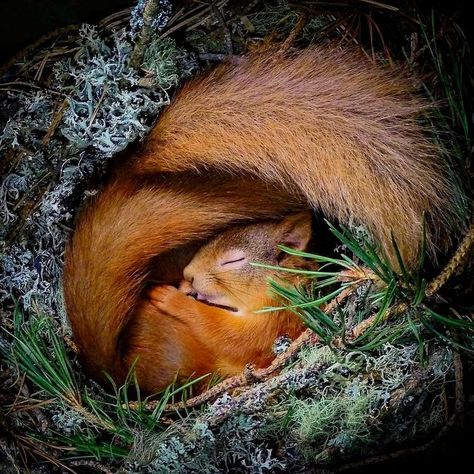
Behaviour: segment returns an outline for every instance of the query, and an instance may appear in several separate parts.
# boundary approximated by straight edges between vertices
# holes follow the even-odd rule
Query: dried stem
[[[57,108],[52,118],[50,125],[46,134],[43,138],[42,142],[46,147],[50,141],[57,129],[60,124],[69,104],[68,100],[64,99]]]
[[[401,302],[396,304],[388,309],[380,320],[380,322],[386,321],[392,317],[403,313],[409,309],[410,305],[406,302]],[[366,331],[375,321],[378,315],[373,315],[360,323],[352,329],[351,336],[352,339],[356,339]]]
[[[97,461],[84,459],[80,459],[82,460],[72,460],[70,463],[71,466],[76,467],[86,467],[91,469],[96,473],[100,472],[108,474],[112,474],[116,471],[102,464]]]
[[[463,368],[461,356],[457,351],[454,354],[455,382],[456,380],[455,389],[455,414],[458,418],[461,425],[464,423],[464,418],[463,420],[465,397],[464,391],[463,376]]]
[[[279,53],[286,53],[291,48],[302,31],[306,25],[308,21],[308,14],[304,11],[300,11],[298,15],[298,20],[295,26],[285,40],[281,45],[279,49]]]
[[[466,235],[463,239],[456,252],[442,271],[428,286],[425,294],[430,297],[437,293],[441,288],[454,274],[457,270],[463,266],[471,251],[474,244],[474,223],[472,223]]]
[[[213,1],[211,6],[213,13],[216,17],[221,28],[224,38],[224,43],[227,55],[232,56],[233,54],[233,47],[231,34],[229,29],[227,26],[223,13],[219,9]]]
[[[153,32],[152,24],[158,12],[158,0],[146,0],[143,15],[143,26],[136,43],[131,56],[131,66],[135,68],[139,68],[143,62],[146,47],[149,43]]]

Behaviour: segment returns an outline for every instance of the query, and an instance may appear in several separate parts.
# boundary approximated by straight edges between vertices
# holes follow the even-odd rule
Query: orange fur
[[[273,357],[272,347],[277,337],[285,335],[293,339],[301,333],[303,325],[297,316],[287,311],[279,311],[263,314],[248,313],[237,315],[223,309],[211,307],[187,296],[171,286],[161,286],[156,288],[152,294],[152,302],[164,315],[173,317],[172,326],[186,327],[186,333],[192,335],[193,343],[179,352],[179,358],[175,357],[174,374],[178,373],[185,378],[191,375],[197,376],[212,372],[224,377],[240,374],[248,363],[260,368],[269,365]],[[261,307],[275,305],[275,301],[264,294],[260,299]],[[165,370],[169,370],[170,364],[165,364]],[[180,333],[176,332],[177,339],[181,339]],[[173,381],[172,376],[168,382]],[[162,361],[157,362],[160,366]]]
[[[426,213],[431,224],[428,243],[435,246],[437,231],[444,228],[451,214],[452,190],[438,156],[438,149],[427,140],[417,118],[428,109],[427,103],[412,96],[410,82],[397,72],[374,65],[353,53],[331,48],[311,48],[285,57],[269,53],[253,57],[237,65],[225,64],[185,85],[169,108],[163,113],[140,153],[128,163],[81,216],[66,256],[64,283],[66,306],[85,365],[97,378],[104,369],[118,381],[123,380],[130,363],[139,353],[138,372],[140,383],[145,390],[153,390],[161,386],[166,377],[159,373],[156,363],[194,340],[189,333],[164,328],[154,307],[141,296],[151,268],[165,261],[167,271],[158,276],[164,283],[181,271],[185,263],[175,264],[174,272],[167,273],[182,246],[207,238],[232,223],[275,217],[298,207],[302,201],[343,222],[353,220],[364,223],[380,241],[390,255],[392,231],[409,266],[414,263],[420,238],[422,213]],[[210,360],[204,354],[196,364],[206,370]]]
[[[365,224],[384,246],[392,255],[391,233],[393,232],[404,258],[411,263],[415,260],[421,235],[423,212],[434,222],[429,238],[434,245],[437,233],[450,217],[453,189],[445,175],[438,148],[426,137],[418,119],[430,108],[429,104],[413,95],[411,81],[399,71],[374,65],[353,51],[344,51],[337,49],[311,48],[283,58],[276,54],[257,55],[238,65],[223,64],[210,73],[185,85],[152,131],[136,165],[137,171],[145,173],[163,170],[173,171],[210,168],[249,173],[269,182],[276,182],[291,191],[295,189],[304,194],[310,204],[331,218],[347,222],[352,219]]]

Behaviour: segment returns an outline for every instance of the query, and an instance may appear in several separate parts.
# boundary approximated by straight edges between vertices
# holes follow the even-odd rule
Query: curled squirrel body
[[[268,52],[246,58],[239,64],[223,64],[212,71],[187,83],[164,112],[140,151],[128,161],[79,217],[75,232],[66,253],[64,288],[66,307],[83,363],[93,376],[102,380],[104,370],[120,383],[138,354],[137,375],[142,389],[153,392],[160,385],[162,367],[156,363],[166,356],[166,349],[156,349],[165,337],[170,345],[177,334],[167,334],[143,293],[152,268],[162,265],[160,280],[170,283],[188,262],[179,260],[180,252],[233,224],[279,217],[305,206],[320,210],[331,220],[362,222],[392,256],[392,233],[408,266],[414,264],[421,235],[423,214],[428,217],[428,245],[435,248],[453,216],[454,188],[439,157],[440,151],[427,137],[419,119],[429,108],[429,104],[413,95],[411,82],[400,73],[377,66],[351,51],[345,52],[335,48],[313,47],[296,53],[283,56]]]

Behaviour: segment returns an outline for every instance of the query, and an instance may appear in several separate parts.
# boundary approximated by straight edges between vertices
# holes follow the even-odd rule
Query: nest
[[[284,340],[276,352],[283,352],[267,370],[248,370],[242,376],[227,380],[202,395],[175,404],[172,388],[155,401],[128,402],[127,387],[114,387],[113,396],[86,378],[77,364],[62,300],[61,279],[63,254],[77,212],[85,198],[97,192],[111,159],[133,142],[145,137],[162,107],[169,103],[169,93],[182,81],[226,56],[242,54],[252,41],[259,42],[270,35],[284,43],[300,45],[334,36],[354,44],[363,41],[364,31],[347,29],[347,7],[334,5],[317,14],[302,2],[296,10],[285,4],[252,4],[247,8],[231,7],[224,1],[173,11],[169,2],[139,2],[136,8],[112,15],[96,26],[84,25],[54,32],[28,48],[3,68],[0,89],[2,131],[0,135],[1,170],[0,205],[3,247],[0,299],[3,304],[1,346],[6,357],[2,401],[5,411],[0,422],[10,437],[3,445],[6,463],[25,464],[41,471],[37,461],[46,459],[52,466],[74,469],[82,464],[105,472],[118,465],[129,472],[257,472],[302,471],[315,464],[345,469],[381,460],[380,453],[405,454],[407,446],[417,445],[424,449],[452,425],[462,411],[462,363],[455,347],[432,340],[386,343],[372,351],[347,350],[341,344],[317,345],[310,330],[288,347]],[[387,49],[381,29],[375,29],[377,15],[392,23],[402,21],[390,7],[367,4],[365,13],[370,13],[371,31],[379,31],[364,51],[371,57],[380,49],[388,62],[398,53]],[[364,295],[362,286],[345,295],[326,310],[354,312]],[[427,51],[412,30],[410,64],[415,67]],[[56,373],[64,383],[48,391],[44,380]]]

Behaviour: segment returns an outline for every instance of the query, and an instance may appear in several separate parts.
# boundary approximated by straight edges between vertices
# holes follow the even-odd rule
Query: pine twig
[[[466,261],[474,245],[474,223],[472,223],[467,233],[463,239],[456,252],[442,271],[428,286],[425,294],[430,297],[437,293],[440,289]]]
[[[432,448],[442,439],[450,433],[456,422],[456,418],[454,414],[435,436],[435,437],[426,443],[420,446],[403,449],[385,454],[381,454],[360,460],[344,464],[333,469],[333,472],[339,473],[349,470],[353,470],[372,465],[403,458],[409,457],[418,454],[420,454]]]
[[[435,295],[465,262],[474,245],[474,222],[470,227],[468,232],[464,238],[453,256],[439,275],[431,281],[427,288],[425,293],[427,297],[431,297]],[[377,316],[374,315],[362,322],[352,330],[352,337],[357,338],[367,330],[374,322]],[[389,309],[383,317],[382,322],[409,309],[410,305],[408,302],[402,302]]]
[[[279,49],[279,53],[282,54],[288,52],[295,42],[297,38],[300,34],[306,25],[308,21],[308,16],[307,12],[301,10],[298,15],[298,20],[295,26],[292,30],[288,36],[281,45]]]

